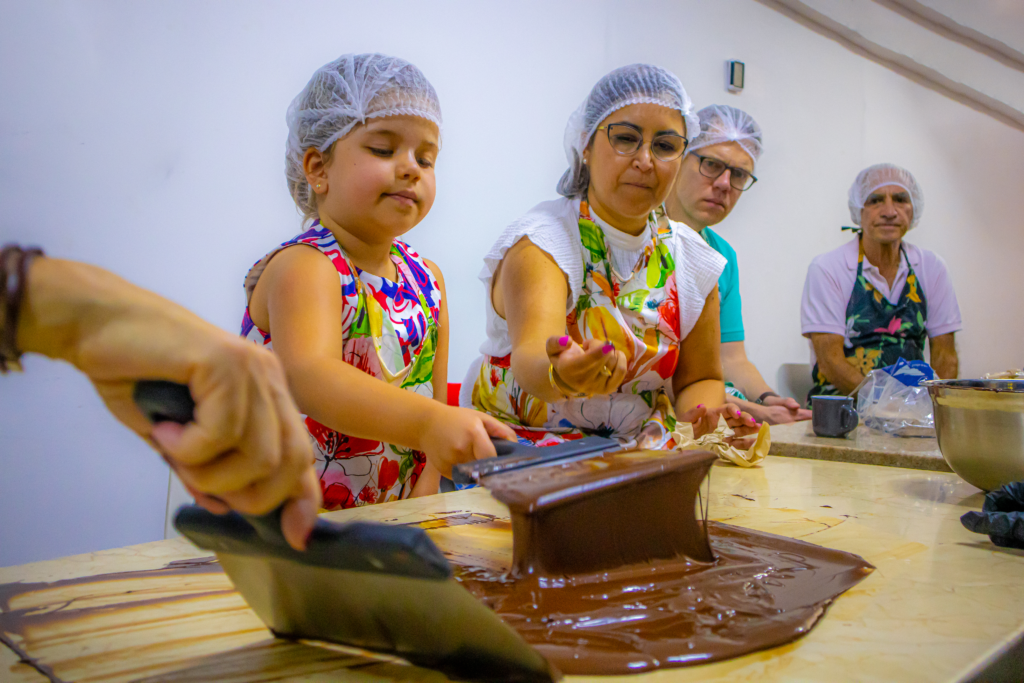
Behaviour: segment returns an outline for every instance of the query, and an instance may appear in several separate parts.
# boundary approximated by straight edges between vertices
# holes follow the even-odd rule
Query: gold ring
[[[601,374],[607,377],[611,377],[612,376],[612,372],[606,367],[608,366],[601,366],[600,371]]]

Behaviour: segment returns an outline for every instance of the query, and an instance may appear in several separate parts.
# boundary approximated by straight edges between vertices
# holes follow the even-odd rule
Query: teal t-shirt
[[[728,260],[719,280],[721,343],[744,341],[745,337],[742,316],[742,311],[737,258],[735,250],[720,236],[711,229],[706,227],[699,233],[709,245]]]

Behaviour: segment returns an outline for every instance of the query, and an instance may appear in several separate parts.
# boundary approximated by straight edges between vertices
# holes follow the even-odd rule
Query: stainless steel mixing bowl
[[[936,434],[942,455],[953,471],[970,483],[988,492],[1010,482],[1024,480],[1024,380],[994,380],[934,380],[921,383],[927,387],[933,404]]]

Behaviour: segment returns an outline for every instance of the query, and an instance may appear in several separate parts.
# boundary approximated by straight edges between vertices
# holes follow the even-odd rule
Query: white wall
[[[287,2],[0,2],[0,241],[41,242],[51,254],[95,262],[170,297],[229,330],[237,330],[242,308],[241,280],[249,264],[300,227],[283,182],[284,110],[315,68],[344,52],[376,50],[405,57],[421,67],[440,94],[445,117],[444,147],[438,168],[438,196],[432,213],[407,239],[445,271],[452,314],[451,378],[458,382],[482,339],[483,292],[476,278],[481,256],[502,226],[540,200],[549,198],[565,164],[561,144],[564,121],[597,79],[611,68],[635,61],[654,61],[677,72],[698,106],[720,101],[749,109],[766,129],[768,150],[758,169],[759,182],[720,230],[740,254],[749,353],[771,381],[780,362],[807,360],[806,342],[799,336],[798,304],[806,265],[813,256],[843,242],[846,188],[860,167],[888,159],[915,171],[929,199],[927,214],[911,239],[945,256],[956,283],[966,328],[960,336],[963,373],[974,374],[1024,363],[1024,325],[1016,295],[1024,289],[1024,237],[1020,228],[1024,135],[890,73],[751,0],[612,2],[423,3]],[[24,377],[0,378],[0,566],[162,538],[167,469],[140,442],[106,416],[88,384],[68,368],[37,359]],[[731,96],[722,88],[723,61],[729,57],[747,61],[747,91]]]

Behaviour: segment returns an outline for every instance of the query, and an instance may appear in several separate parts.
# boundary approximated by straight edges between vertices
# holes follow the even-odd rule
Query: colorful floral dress
[[[257,280],[271,258],[283,249],[299,244],[311,245],[329,258],[338,272],[342,294],[343,360],[360,370],[400,388],[431,398],[433,394],[432,373],[436,344],[441,290],[433,274],[419,255],[403,242],[396,240],[392,246],[391,257],[396,266],[399,280],[395,282],[357,269],[349,261],[331,232],[315,221],[309,230],[282,245],[259,261],[246,278],[247,297],[251,296]],[[348,436],[307,417],[305,422],[314,445],[325,508],[331,510],[408,498],[426,463],[423,453],[393,444]],[[252,323],[247,306],[242,325],[241,336],[272,349],[271,335]]]
[[[845,360],[866,376],[873,369],[894,364],[898,359],[923,361],[926,335],[927,300],[902,245],[900,251],[907,264],[908,274],[901,296],[895,305],[889,302],[863,275],[864,250],[862,241],[859,248],[857,276],[846,311],[846,330],[844,349]],[[808,395],[808,403],[814,395],[839,395],[840,391],[821,373],[817,361],[812,370],[814,385]]]
[[[664,241],[672,236],[673,227],[658,229],[653,217],[649,225],[651,240],[631,273],[622,276],[614,271],[601,228],[594,223],[585,200],[579,206],[579,232],[583,247],[584,276],[581,294],[566,319],[566,331],[578,344],[589,338],[607,340],[626,355],[628,373],[619,389],[611,395],[562,400],[551,404],[528,393],[516,380],[510,368],[510,354],[502,357],[485,356],[472,391],[472,405],[510,424],[521,438],[543,446],[591,434],[615,437],[626,443],[636,439],[647,448],[671,448],[671,433],[676,424],[672,378],[677,365],[680,340],[679,308],[674,257]]]

